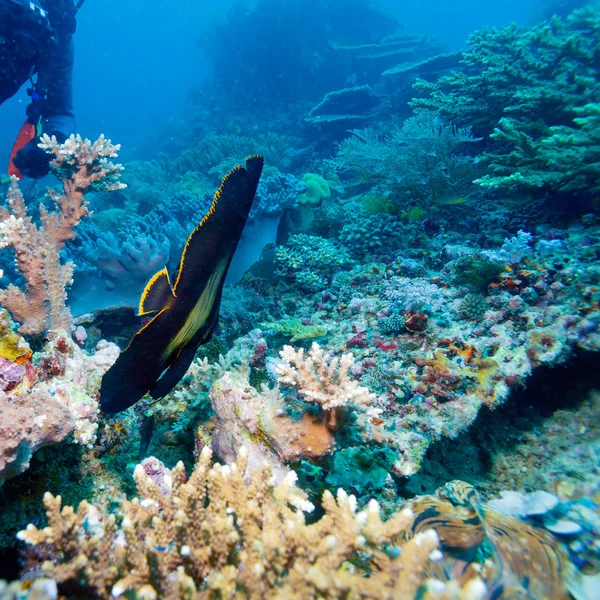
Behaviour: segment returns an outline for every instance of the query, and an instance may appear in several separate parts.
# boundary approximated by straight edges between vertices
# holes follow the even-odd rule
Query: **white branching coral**
[[[328,354],[315,342],[306,355],[304,349],[296,350],[292,347],[286,345],[280,353],[283,362],[276,367],[279,384],[289,386],[297,387],[299,392],[306,400],[315,402],[321,405],[324,410],[328,411],[349,404],[368,406],[375,398],[375,394],[371,393],[366,387],[361,386],[348,374],[354,363],[353,355],[349,353],[333,358]]]
[[[121,164],[115,164],[107,159],[116,157],[121,146],[112,144],[111,140],[107,139],[102,135],[94,142],[73,134],[61,145],[54,136],[43,134],[38,146],[56,158],[50,163],[53,171],[59,179],[64,180],[74,179],[75,174],[80,173],[86,181],[86,185],[81,187],[89,187],[91,191],[112,191],[122,189],[127,186],[119,181],[120,172],[124,169]]]

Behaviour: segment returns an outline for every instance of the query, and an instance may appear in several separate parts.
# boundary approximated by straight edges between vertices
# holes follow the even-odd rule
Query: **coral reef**
[[[481,30],[469,36],[469,48],[462,57],[464,68],[433,82],[418,80],[414,87],[420,95],[410,103],[415,110],[440,114],[457,124],[472,126],[478,135],[491,135],[493,142],[483,158],[488,161],[491,172],[478,180],[480,185],[502,193],[571,194],[577,190],[595,189],[598,177],[592,157],[597,153],[597,113],[598,93],[596,53],[599,31],[598,11],[591,6],[576,11],[564,18],[555,17],[528,29],[513,24],[500,29]]]
[[[301,289],[311,292],[325,289],[331,282],[335,274],[339,269],[351,266],[352,261],[347,251],[331,241],[320,237],[303,234],[299,234],[290,237],[285,245],[277,248],[275,257],[276,273],[289,283],[295,283]]]
[[[126,173],[108,161],[117,149],[102,137],[94,144],[73,136],[64,145],[42,138],[60,182],[44,197],[43,182],[13,180],[0,221],[0,408],[0,578],[22,579],[0,584],[0,596],[12,598],[398,598],[480,600],[512,596],[584,600],[597,585],[600,557],[598,404],[600,329],[599,108],[597,3],[552,2],[560,17],[474,32],[463,52],[449,52],[442,41],[411,31],[367,0],[259,0],[226,8],[197,37],[205,55],[184,118],[173,115],[144,142],[136,139]],[[145,397],[117,415],[102,415],[98,407],[100,380],[136,331],[148,331],[153,315],[136,316],[133,309],[149,276],[163,269],[176,277],[185,240],[208,209],[214,180],[247,155],[264,154],[266,165],[224,288],[217,293],[221,308],[187,372],[163,399]],[[189,310],[198,315],[211,293],[210,285]],[[145,369],[153,358],[142,347],[134,368]],[[207,240],[212,252],[229,243],[227,230],[221,241]],[[35,217],[25,199],[43,201]]]
[[[251,473],[247,482],[243,481],[248,459],[242,450],[235,464],[210,468],[210,452],[205,450],[189,479],[180,463],[164,480],[164,491],[138,465],[135,476],[139,497],[122,505],[123,518],[105,514],[97,507],[84,501],[76,511],[71,507],[62,507],[61,498],[47,494],[44,501],[50,526],[40,530],[32,524],[18,536],[32,546],[49,546],[48,560],[41,565],[44,575],[57,581],[59,589],[70,588],[100,598],[118,597],[129,592],[144,598],[217,598],[224,594],[250,598],[307,598],[347,596],[369,598],[415,597],[424,588],[427,598],[483,598],[485,587],[474,574],[461,593],[459,584],[428,586],[423,575],[438,546],[438,535],[431,529],[408,535],[413,513],[405,510],[383,523],[375,500],[363,511],[356,511],[356,499],[340,490],[335,498],[329,491],[323,496],[324,517],[308,526],[303,512],[313,509],[289,475],[275,488],[269,466]],[[386,550],[389,545],[401,547],[402,552]],[[356,563],[351,570],[343,566]]]
[[[356,498],[339,489],[336,496],[327,491],[322,497],[323,517],[307,525],[305,513],[315,509],[296,486],[293,472],[275,487],[270,467],[265,465],[244,477],[249,462],[243,448],[235,464],[210,466],[210,452],[205,449],[189,479],[181,462],[170,472],[153,459],[156,468],[138,464],[134,473],[139,497],[123,503],[120,518],[84,501],[76,511],[48,493],[44,500],[49,525],[42,530],[30,524],[18,537],[46,557],[40,571],[61,590],[69,589],[100,598],[118,597],[128,593],[147,598],[216,598],[225,594],[245,598],[339,598],[340,594],[352,598],[407,598],[483,600],[505,592],[521,594],[530,589],[539,597],[568,598],[567,583],[572,575],[565,550],[547,532],[481,505],[477,491],[465,482],[452,481],[433,496],[418,497],[386,521],[381,520],[379,503],[372,499],[363,511],[357,511]],[[524,562],[522,554],[525,550],[533,560]]]
[[[371,117],[371,111],[379,102],[370,85],[362,85],[328,92],[319,103],[312,108],[305,120],[310,123],[317,124],[339,123],[343,121],[343,126],[347,128]]]
[[[91,448],[95,441],[98,427],[99,407],[97,399],[101,377],[118,356],[118,346],[105,342],[99,342],[94,355],[88,355],[63,331],[56,331],[50,336],[43,351],[33,355],[29,350],[14,359],[2,358],[1,378],[6,384],[0,394],[0,484],[24,472],[29,466],[32,455],[39,449],[62,441],[72,435],[72,441]],[[23,341],[19,346],[28,348]]]
[[[465,144],[472,144],[478,140],[473,137],[469,128],[457,128],[441,122],[439,118],[425,114],[409,118],[400,126],[395,126],[385,138],[372,129],[354,130],[353,136],[340,143],[337,155],[332,161],[332,165],[341,173],[349,173],[364,180],[382,184],[398,198],[397,202],[416,201],[426,204],[435,202],[450,194],[456,196],[467,195],[472,188],[472,183],[479,171],[479,163],[470,156],[461,153]]]
[[[124,185],[118,182],[121,165],[111,163],[108,158],[116,157],[120,146],[116,146],[102,136],[94,143],[73,135],[61,146],[56,139],[44,135],[40,147],[55,156],[50,165],[56,175],[62,180],[64,191],[60,197],[54,190],[47,193],[59,211],[49,214],[44,206],[40,206],[40,226],[36,225],[28,214],[24,198],[14,178],[8,196],[9,209],[3,208],[0,214],[0,248],[10,247],[14,250],[18,266],[26,281],[24,291],[11,284],[6,290],[0,290],[0,302],[21,325],[20,332],[27,334],[40,334],[52,329],[62,329],[70,327],[70,314],[66,306],[66,288],[72,280],[73,263],[60,264],[60,253],[65,243],[75,237],[75,228],[89,213],[84,195],[93,190],[108,191],[121,189]]]

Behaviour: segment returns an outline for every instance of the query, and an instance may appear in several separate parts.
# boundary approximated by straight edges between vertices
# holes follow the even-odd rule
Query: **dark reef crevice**
[[[553,367],[539,367],[526,381],[526,387],[514,391],[503,405],[494,410],[484,407],[468,430],[453,439],[445,438],[431,445],[417,475],[397,481],[398,493],[405,498],[417,494],[432,493],[447,481],[461,479],[477,485],[485,484],[489,480],[494,457],[500,453],[508,455],[525,440],[526,436],[540,426],[558,410],[565,409],[576,410],[589,395],[591,390],[600,389],[600,354],[582,351],[573,355],[567,363]]]

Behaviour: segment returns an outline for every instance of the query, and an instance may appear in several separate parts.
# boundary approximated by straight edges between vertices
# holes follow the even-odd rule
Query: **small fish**
[[[218,319],[222,292],[227,272],[246,222],[257,188],[264,162],[262,157],[254,156],[246,160],[245,168],[238,166],[223,178],[221,185],[215,194],[209,211],[188,238],[182,254],[175,283],[172,287],[166,267],[153,276],[142,293],[138,314],[152,317],[133,337],[128,345],[102,379],[100,394],[101,409],[106,413],[115,413],[127,409],[148,393],[155,399],[161,398],[170,392],[185,374],[194,358],[197,348],[210,340]]]
[[[434,202],[436,205],[443,206],[453,206],[463,204],[467,202],[467,200],[465,197],[454,195],[443,195],[436,198]]]

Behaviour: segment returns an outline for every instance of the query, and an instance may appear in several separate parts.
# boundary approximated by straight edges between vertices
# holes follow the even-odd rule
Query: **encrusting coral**
[[[40,204],[40,226],[36,225],[28,214],[24,198],[14,177],[8,195],[8,209],[0,208],[0,248],[14,248],[17,265],[26,282],[25,291],[12,284],[5,290],[0,290],[0,305],[6,308],[21,325],[20,333],[34,335],[53,329],[67,329],[70,325],[70,314],[66,304],[66,288],[72,281],[74,265],[69,262],[63,265],[60,261],[60,254],[65,242],[75,237],[74,229],[82,219],[90,214],[84,196],[89,191],[113,191],[125,186],[117,181],[122,167],[109,161],[108,157],[116,157],[120,146],[113,144],[102,136],[94,143],[73,135],[60,145],[55,138],[44,135],[39,146],[55,157],[50,164],[54,173],[62,180],[64,192],[60,195],[49,189],[48,196],[56,204],[57,212],[50,213]]]
[[[97,399],[102,375],[116,359],[119,351],[117,345],[104,341],[98,343],[94,354],[88,355],[63,331],[52,332],[43,350],[32,356],[30,351],[12,361],[0,357],[0,485],[28,469],[32,455],[40,448],[63,441],[72,434],[73,441],[89,448],[94,444],[98,427],[99,409]]]
[[[175,599],[244,598],[259,599],[342,599],[443,598],[480,599],[486,596],[486,587],[476,574],[461,587],[453,582],[427,582],[423,574],[440,557],[438,535],[430,528],[413,535],[409,531],[414,513],[405,509],[383,523],[377,502],[371,501],[365,510],[357,512],[356,499],[339,489],[336,497],[328,491],[323,496],[324,517],[309,525],[304,514],[314,508],[296,486],[293,473],[275,487],[270,466],[252,472],[246,480],[247,453],[242,449],[235,464],[210,466],[211,454],[206,448],[188,480],[181,462],[157,484],[138,466],[134,472],[139,498],[123,503],[121,515],[103,513],[97,506],[82,501],[78,509],[62,507],[61,498],[47,493],[44,499],[49,525],[41,530],[31,524],[18,538],[49,553],[40,571],[58,582],[59,591],[68,590],[73,594],[104,599],[120,597]]]
[[[305,412],[301,418],[295,418],[285,412],[291,398],[286,397],[277,386],[271,390],[264,384],[260,391],[250,385],[248,365],[226,372],[212,383],[209,395],[218,425],[212,435],[212,447],[222,461],[233,461],[242,446],[248,447],[250,468],[265,461],[272,465],[278,480],[288,471],[281,465],[303,459],[317,459],[331,453],[335,447],[335,433],[341,421],[342,411],[356,410],[369,416],[377,416],[377,410],[371,406],[376,397],[348,374],[354,363],[353,354],[347,353],[339,357],[333,357],[322,350],[317,343],[313,343],[309,353],[285,345],[280,354],[282,359],[275,368],[279,384],[295,392],[305,401],[317,404],[321,410]]]

